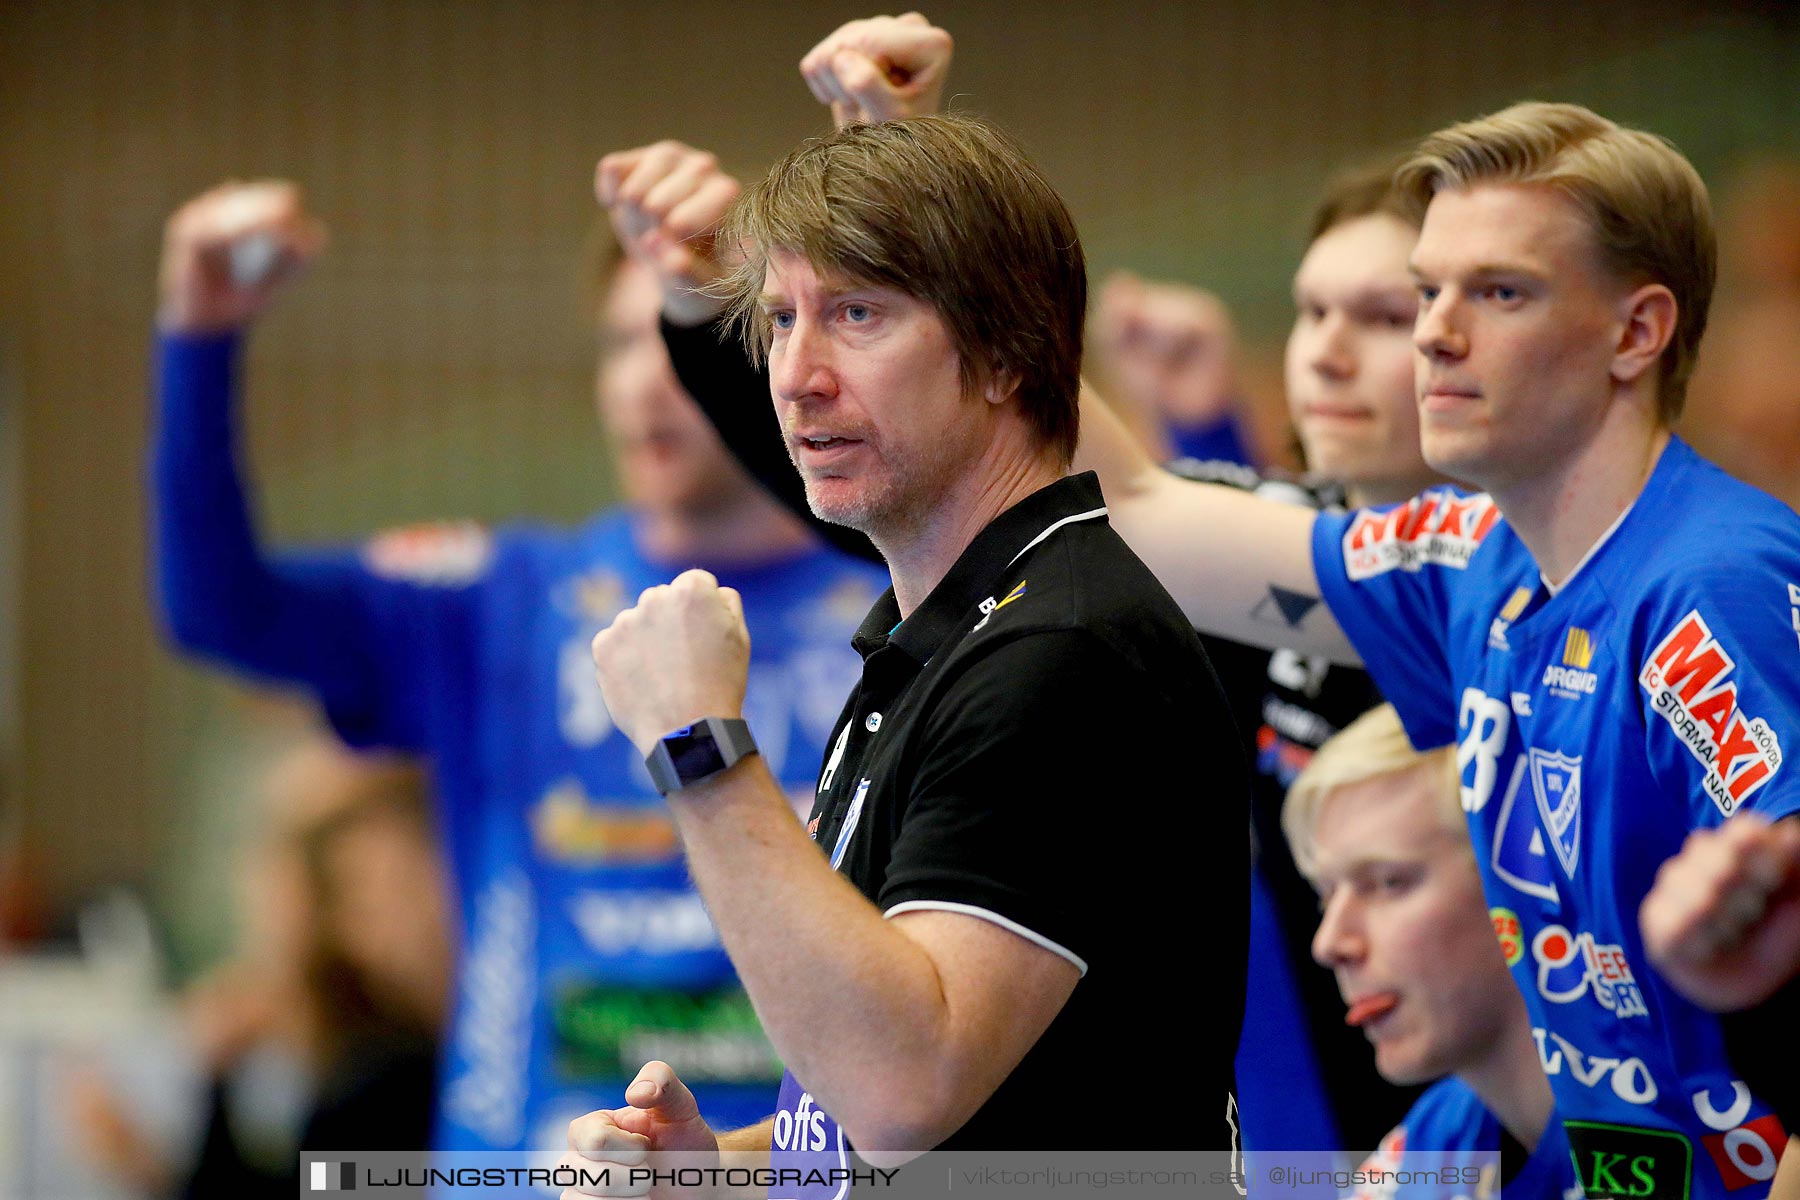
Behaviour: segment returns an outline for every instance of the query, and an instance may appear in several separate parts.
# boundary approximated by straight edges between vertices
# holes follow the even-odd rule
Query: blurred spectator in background
[[[1216,295],[1190,286],[1150,281],[1124,271],[1113,273],[1099,291],[1088,338],[1098,372],[1117,411],[1159,462],[1177,458],[1259,465],[1261,460],[1252,450],[1241,411],[1244,401],[1239,378],[1237,334],[1229,310]]]
[[[206,1088],[203,1129],[193,1156],[172,1161],[143,1127],[142,1118],[94,1067],[77,1071],[69,1091],[81,1144],[110,1174],[140,1196],[187,1198],[293,1196],[299,1185],[297,1151],[424,1148],[430,1129],[439,1033],[445,1020],[453,960],[448,898],[428,815],[427,780],[418,765],[395,757],[352,754],[320,735],[281,757],[265,781],[267,816],[260,837],[239,862],[240,945],[233,957],[187,989],[180,1001],[181,1022]]]
[[[724,1127],[748,1124],[772,1110],[780,1070],[688,875],[671,820],[635,748],[615,729],[593,676],[590,641],[642,592],[699,565],[741,593],[755,646],[746,711],[769,767],[786,788],[810,795],[832,724],[859,668],[848,638],[885,583],[885,573],[825,550],[739,471],[676,382],[655,331],[656,289],[631,267],[599,285],[600,400],[628,503],[573,530],[441,524],[382,534],[361,549],[271,553],[257,539],[235,456],[238,377],[247,332],[283,285],[321,252],[325,233],[290,183],[225,184],[189,202],[169,220],[161,275],[159,398],[152,479],[161,605],[176,642],[235,668],[305,685],[346,740],[429,755],[441,831],[459,901],[463,963],[442,1067],[435,1148],[478,1151],[562,1146],[575,1115],[616,1105],[644,1059],[665,1059],[693,1084],[704,1112]]]
[[[1721,222],[1719,287],[1704,351],[1691,385],[1692,398],[1681,432],[1732,473],[1800,510],[1800,161],[1769,161],[1749,169],[1724,191]]]

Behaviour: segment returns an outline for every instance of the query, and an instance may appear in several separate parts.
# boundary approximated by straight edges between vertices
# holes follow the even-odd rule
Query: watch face
[[[677,730],[666,736],[662,743],[666,748],[677,778],[686,781],[695,779],[720,770],[723,765],[721,754],[710,729],[702,724]]]

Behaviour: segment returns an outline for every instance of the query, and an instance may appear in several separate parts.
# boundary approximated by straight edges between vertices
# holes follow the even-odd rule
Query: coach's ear
[[[1674,336],[1678,310],[1676,300],[1668,287],[1659,283],[1649,283],[1634,290],[1620,299],[1618,312],[1621,323],[1611,373],[1616,382],[1628,385],[1633,383],[1647,371],[1653,370]]]

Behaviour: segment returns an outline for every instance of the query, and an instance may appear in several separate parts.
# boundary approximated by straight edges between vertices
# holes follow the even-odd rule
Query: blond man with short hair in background
[[[1378,1068],[1392,1083],[1433,1083],[1364,1164],[1373,1172],[1479,1167],[1485,1184],[1533,1197],[1578,1196],[1566,1140],[1535,1050],[1529,1017],[1506,969],[1525,952],[1514,913],[1487,907],[1461,808],[1454,750],[1448,747],[1425,753],[1413,749],[1393,707],[1382,704],[1327,741],[1290,788],[1282,820],[1296,862],[1318,891],[1322,912],[1313,947],[1315,958],[1336,973],[1350,1025],[1361,1029],[1375,1048]],[[1496,1173],[1470,1152],[1498,1153],[1500,1170]],[[1401,1186],[1398,1196],[1430,1194]]]

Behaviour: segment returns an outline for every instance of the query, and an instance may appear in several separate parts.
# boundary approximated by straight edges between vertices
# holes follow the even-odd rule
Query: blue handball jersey
[[[462,959],[441,1068],[437,1149],[492,1150],[566,1146],[567,1122],[590,1109],[623,1105],[623,1089],[647,1059],[669,1060],[721,1128],[753,1123],[773,1112],[781,1073],[689,877],[671,819],[631,742],[614,728],[599,691],[589,649],[593,637],[646,588],[703,565],[741,593],[753,645],[745,712],[771,771],[796,797],[809,804],[827,737],[861,669],[849,637],[887,583],[885,572],[832,551],[812,548],[752,568],[650,560],[639,549],[628,512],[605,514],[578,530],[437,525],[384,533],[360,549],[266,555],[256,543],[231,455],[236,339],[166,339],[161,347],[161,414],[152,473],[160,591],[169,628],[183,645],[239,668],[309,686],[347,741],[428,754],[461,918]]]
[[[1504,1135],[1500,1122],[1469,1087],[1452,1075],[1428,1088],[1362,1166],[1372,1179],[1348,1195],[1355,1200],[1475,1200],[1503,1195],[1524,1200],[1581,1200],[1582,1193],[1575,1180],[1569,1146],[1560,1120],[1554,1114],[1529,1157],[1497,1188],[1493,1176],[1496,1163],[1486,1155],[1501,1153]]]
[[[1488,497],[1434,489],[1394,509],[1322,516],[1314,527],[1314,560],[1326,600],[1421,748],[1456,743],[1464,804],[1497,926],[1518,930],[1508,954],[1588,1197],[1763,1197],[1787,1137],[1778,1120],[1732,1073],[1718,1018],[1686,1001],[1646,965],[1636,914],[1660,864],[1678,851],[1689,830],[1717,825],[1745,807],[1776,818],[1800,810],[1800,775],[1784,769],[1784,752],[1800,734],[1800,519],[1778,502],[1718,471],[1673,439],[1635,503],[1559,590],[1549,591],[1529,553]]]

